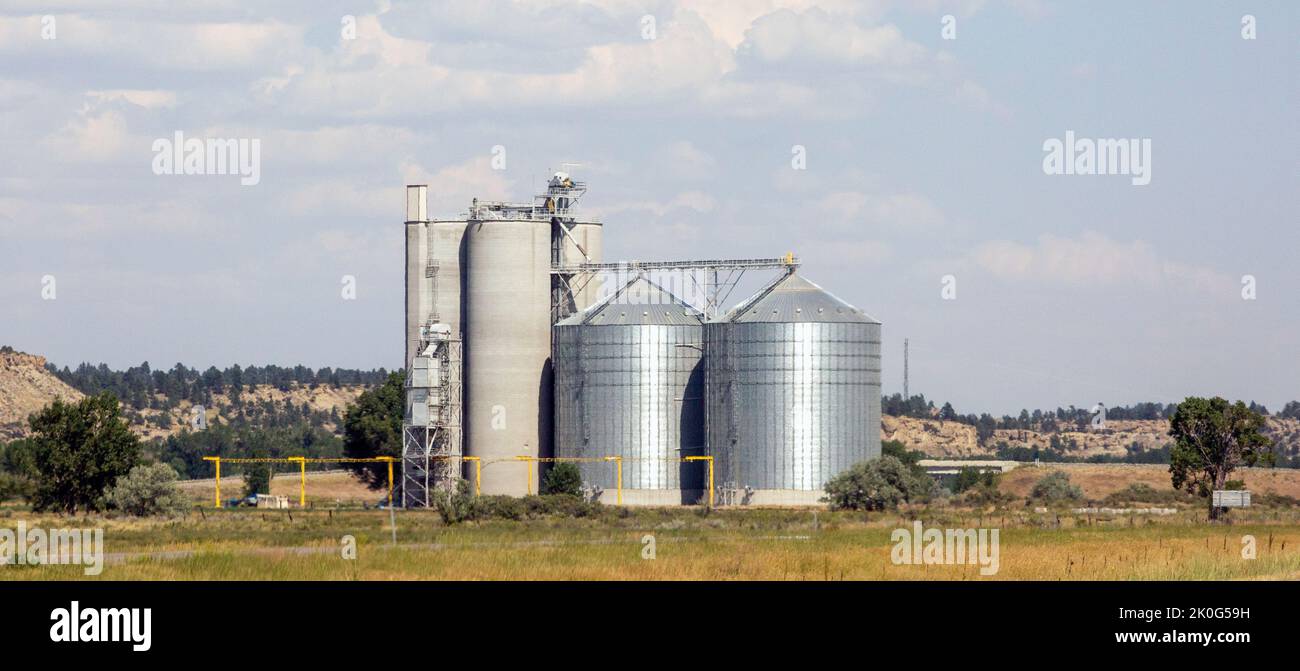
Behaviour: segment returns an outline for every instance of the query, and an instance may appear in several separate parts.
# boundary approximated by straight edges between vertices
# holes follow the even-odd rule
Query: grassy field
[[[446,526],[430,512],[397,512],[396,546],[386,510],[259,511],[252,509],[195,512],[182,519],[62,518],[0,508],[0,527],[14,528],[19,519],[30,527],[104,527],[107,558],[101,580],[501,580],[751,580],[1109,580],[1300,579],[1300,512],[1292,509],[1238,512],[1232,525],[1207,525],[1200,510],[1168,516],[1092,516],[1017,508],[991,513],[944,509],[870,515],[808,510],[605,509],[594,517],[475,522]],[[992,577],[980,576],[977,565],[895,565],[890,557],[892,530],[911,527],[913,518],[935,528],[996,528],[1000,530],[1000,571]],[[0,566],[0,580],[86,579],[80,567],[62,566]],[[1256,538],[1257,559],[1242,559],[1242,536],[1249,534]],[[356,538],[357,558],[342,558],[342,538]],[[654,559],[643,558],[645,536],[654,536]]]
[[[1092,505],[1133,483],[1145,483],[1161,493],[1171,492],[1167,466],[1057,464],[1021,467],[1003,476],[999,489],[1018,498],[1000,507],[980,510],[944,505],[890,513],[854,513],[807,509],[602,508],[586,518],[544,517],[520,522],[497,519],[446,525],[431,511],[397,511],[395,543],[388,510],[362,509],[383,499],[383,492],[366,489],[344,471],[308,474],[308,510],[211,509],[213,480],[181,483],[200,508],[178,519],[139,519],[99,516],[71,518],[35,514],[19,506],[0,507],[0,528],[14,528],[21,519],[29,528],[102,527],[105,531],[106,565],[98,580],[214,580],[661,580],[1107,580],[1300,579],[1300,508],[1279,505],[1233,512],[1231,524],[1207,524],[1203,505],[1175,504],[1177,514],[1075,514],[1071,508]],[[1000,570],[993,576],[980,576],[979,565],[898,565],[891,561],[892,532],[920,518],[927,528],[998,528]],[[1066,471],[1089,499],[1046,511],[1023,500],[1036,481],[1053,469]],[[1237,473],[1255,493],[1300,496],[1300,471],[1245,469]],[[0,580],[87,579],[79,566],[2,566]],[[271,490],[297,501],[299,477],[294,472],[275,478]],[[243,492],[240,477],[222,478],[222,497],[235,498]],[[1256,559],[1242,559],[1243,536],[1255,537]],[[342,556],[343,537],[356,538],[356,559]],[[654,559],[643,558],[646,536],[653,537]]]

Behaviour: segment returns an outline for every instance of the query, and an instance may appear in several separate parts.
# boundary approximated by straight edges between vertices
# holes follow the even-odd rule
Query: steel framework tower
[[[431,489],[450,487],[461,477],[463,456],[462,441],[462,343],[448,325],[432,323],[421,329],[420,345],[407,377],[402,456],[401,503],[402,507],[429,507]]]
[[[747,270],[781,270],[787,273],[799,267],[801,262],[792,252],[783,257],[773,258],[662,261],[632,261],[601,263],[552,264],[551,275],[558,277],[575,294],[584,290],[587,285],[604,272],[629,277],[644,276],[650,272],[679,274],[683,279],[679,284],[684,287],[694,287],[705,299],[701,310],[710,318],[718,316],[730,294]],[[552,310],[560,319],[573,312],[553,299]],[[621,286],[625,281],[620,278],[615,281]]]

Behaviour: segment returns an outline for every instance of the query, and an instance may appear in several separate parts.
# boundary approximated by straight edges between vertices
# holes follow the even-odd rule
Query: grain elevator
[[[611,263],[603,260],[602,223],[577,212],[586,184],[558,171],[529,203],[473,200],[463,216],[431,219],[428,212],[428,185],[407,186],[405,233],[405,414],[402,425],[401,500],[406,507],[428,507],[432,491],[466,478],[481,495],[522,495],[539,492],[546,469],[559,461],[577,462],[589,498],[631,505],[666,505],[717,501],[729,504],[814,504],[828,478],[857,462],[880,454],[880,323],[802,278],[796,257]],[[727,311],[723,305],[746,272],[777,272],[759,293]]]

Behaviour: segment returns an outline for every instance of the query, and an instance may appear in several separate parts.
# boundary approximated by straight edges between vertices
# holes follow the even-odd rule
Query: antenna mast
[[[903,388],[904,402],[910,399],[909,384],[909,344],[908,339],[904,338],[904,343]]]

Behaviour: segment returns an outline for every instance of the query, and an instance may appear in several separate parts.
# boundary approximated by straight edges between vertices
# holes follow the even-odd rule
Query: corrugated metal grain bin
[[[597,459],[619,455],[623,460],[623,502],[630,505],[695,503],[702,495],[705,464],[680,462],[680,457],[703,455],[704,435],[703,415],[702,314],[646,278],[636,278],[607,299],[556,324],[552,334],[555,383],[555,455],[561,458]],[[616,466],[613,462],[589,461],[579,463],[585,483],[603,488],[602,502],[616,501]]]
[[[705,327],[708,443],[722,502],[761,504],[816,504],[827,481],[852,465],[880,455],[881,323],[792,272]]]

